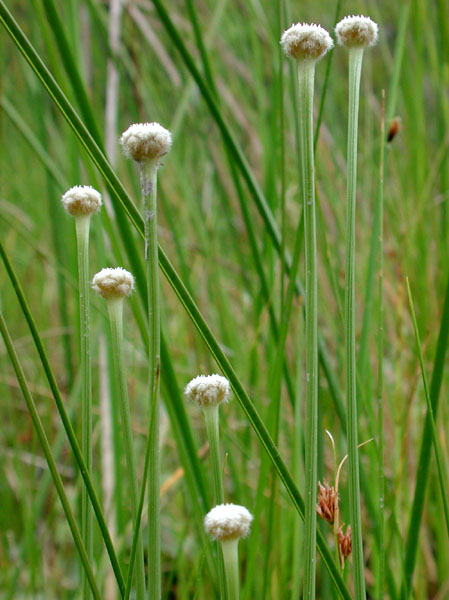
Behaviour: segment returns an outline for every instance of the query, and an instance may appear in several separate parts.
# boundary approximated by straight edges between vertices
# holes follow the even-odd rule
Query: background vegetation
[[[434,406],[442,379],[436,434],[447,459],[448,385],[444,364],[446,318],[443,311],[448,270],[449,1],[414,0],[406,2],[291,2],[287,0],[138,0],[126,3],[116,23],[122,31],[118,45],[114,37],[114,19],[107,14],[114,2],[71,0],[55,4],[49,0],[7,0],[7,5],[97,144],[104,147],[125,189],[139,208],[139,186],[134,168],[118,151],[118,136],[131,122],[158,121],[174,133],[173,148],[159,177],[159,241],[218,341],[217,347],[187,301],[166,263],[161,281],[163,345],[162,390],[162,526],[164,595],[168,598],[212,598],[216,579],[200,520],[210,506],[211,478],[203,419],[197,408],[184,403],[181,390],[195,374],[219,372],[228,358],[302,493],[302,411],[303,396],[304,332],[301,295],[295,297],[284,350],[277,339],[289,274],[281,253],[292,248],[301,212],[294,68],[280,55],[279,34],[294,21],[318,22],[332,32],[336,14],[367,14],[380,25],[380,44],[366,53],[362,75],[359,145],[356,260],[359,412],[359,440],[376,439],[361,449],[363,526],[367,586],[371,597],[399,598],[407,577],[413,576],[412,597],[449,598],[449,546],[433,452],[428,480],[417,469],[427,407],[405,283],[409,276]],[[63,212],[59,197],[74,184],[90,184],[104,193],[107,210],[92,219],[90,275],[107,266],[121,265],[141,277],[143,242],[119,201],[127,198],[97,162],[91,141],[81,127],[74,131],[23,57],[2,27],[1,67],[0,237],[27,298],[74,427],[79,423],[79,329],[75,232],[72,220]],[[5,346],[0,343],[0,597],[79,598],[80,563]],[[334,459],[326,428],[334,437],[338,463],[346,453],[344,414],[344,331],[343,327],[347,101],[347,54],[338,48],[316,68],[316,109],[326,95],[316,151],[319,271],[319,322],[325,361],[320,380],[319,479],[335,480]],[[242,598],[298,598],[302,573],[301,522],[289,494],[280,481],[243,406],[246,397],[242,390],[221,412],[226,499],[247,506],[256,517],[251,536],[241,544]],[[106,307],[91,294],[94,368],[94,481],[124,571],[133,538],[128,489],[122,482],[125,463],[119,434]],[[82,482],[23,312],[4,267],[0,268],[1,306],[59,468],[73,511],[78,515]],[[147,427],[145,330],[142,326],[143,292],[138,280],[138,291],[125,308],[126,360],[137,457],[142,470]],[[383,419],[384,470],[378,453],[378,202],[381,138],[382,90],[386,93],[386,129],[397,115],[403,126],[385,153]],[[115,583],[100,535],[95,528],[95,573],[104,597],[114,598]],[[318,598],[338,597],[322,561],[318,560]],[[380,544],[379,477],[385,473],[385,544]],[[427,493],[421,524],[411,511],[415,489]],[[342,521],[348,522],[345,467],[340,486]],[[281,393],[276,388],[279,351],[285,355]],[[380,561],[385,551],[385,594],[379,591]],[[323,534],[332,548],[331,530],[320,522]],[[343,574],[351,590],[351,561]],[[416,568],[409,552],[417,539]]]

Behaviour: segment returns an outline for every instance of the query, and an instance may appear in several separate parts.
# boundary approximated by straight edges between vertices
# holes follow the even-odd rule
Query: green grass
[[[121,41],[117,52],[108,47],[108,4],[97,0],[0,1],[2,81],[1,90],[0,295],[3,334],[9,331],[10,341],[0,347],[0,472],[0,598],[39,597],[78,598],[85,554],[80,543],[82,490],[85,484],[93,510],[93,561],[85,572],[101,598],[111,586],[119,599],[131,585],[130,560],[136,549],[135,523],[140,521],[147,559],[148,515],[144,471],[149,426],[147,292],[139,183],[135,170],[118,152],[113,168],[105,155],[105,103],[110,57],[119,71],[115,140],[130,123],[156,120],[175,134],[158,183],[158,224],[161,312],[161,466],[162,598],[218,598],[216,550],[203,531],[202,519],[215,500],[203,415],[183,400],[182,389],[195,375],[219,372],[231,381],[233,400],[220,408],[220,440],[225,500],[246,506],[255,516],[252,534],[238,545],[242,599],[298,598],[304,575],[305,409],[304,232],[301,213],[297,77],[278,47],[282,30],[296,21],[317,22],[331,30],[337,14],[368,14],[380,27],[380,44],[365,54],[361,81],[354,269],[358,442],[376,439],[359,449],[364,576],[368,593],[374,598],[445,598],[448,588],[449,543],[441,492],[448,475],[448,383],[445,364],[449,328],[448,255],[448,1],[399,3],[295,3],[288,0],[198,0],[149,0],[124,8],[120,19]],[[339,458],[347,454],[344,323],[346,145],[348,90],[347,53],[338,47],[317,68],[315,79],[316,169],[319,364],[318,479],[335,480],[333,453],[324,429],[331,431]],[[81,369],[75,228],[60,206],[60,196],[73,184],[92,185],[105,195],[107,207],[91,223],[89,277],[105,266],[123,266],[136,276],[136,292],[124,308],[124,348],[139,496],[137,516],[129,503],[128,477],[119,418],[119,389],[114,374],[105,303],[91,295],[91,330],[93,369],[93,468],[89,477],[81,451]],[[316,597],[353,597],[354,564],[351,558],[342,573],[336,563],[332,530],[318,527]],[[381,156],[382,89],[385,93],[385,132],[396,114],[402,118],[402,129]],[[340,520],[350,524],[348,466],[345,462],[340,479]],[[113,437],[110,448],[104,445],[105,417],[99,407],[107,382]],[[115,480],[110,508],[106,509],[108,474],[101,469],[109,457]],[[410,314],[406,277],[412,290],[419,344]],[[378,512],[383,485],[384,511]],[[438,470],[433,447],[440,449]],[[27,382],[17,376],[20,363]],[[382,266],[383,285],[376,284]]]

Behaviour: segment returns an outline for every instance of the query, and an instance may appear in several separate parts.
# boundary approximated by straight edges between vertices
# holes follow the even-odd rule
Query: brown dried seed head
[[[388,130],[387,138],[387,142],[390,143],[396,136],[397,135],[401,128],[401,118],[399,117],[395,117],[391,123]]]
[[[346,559],[351,555],[352,549],[351,529],[350,525],[347,526],[345,535],[343,531],[344,524],[338,529],[338,542],[340,551],[340,555],[345,559]]]
[[[316,506],[317,513],[320,517],[331,525],[334,523],[336,508],[338,500],[338,495],[334,487],[328,485],[325,480],[323,485],[318,481],[318,502]]]

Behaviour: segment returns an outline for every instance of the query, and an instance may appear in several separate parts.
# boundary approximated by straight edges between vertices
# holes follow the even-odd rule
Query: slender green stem
[[[83,541],[73,516],[67,496],[53,456],[49,442],[47,438],[34,401],[25,378],[25,375],[14,347],[2,313],[0,311],[0,332],[2,336],[28,409],[35,429],[42,447],[57,492],[59,497],[79,555],[81,560],[88,584],[95,600],[101,600],[101,598]]]
[[[448,488],[445,474],[447,470],[443,460],[443,455],[436,429],[434,413],[431,402],[427,377],[425,370],[419,331],[409,282],[408,277],[406,280],[409,303],[413,324],[416,342],[420,365],[427,407],[431,428],[432,441],[434,448],[440,487],[446,526],[449,536],[449,517]]]
[[[129,480],[132,512],[134,519],[138,513],[139,494],[133,442],[132,428],[129,404],[124,360],[123,343],[123,299],[107,301],[112,337],[112,347],[114,363],[114,369],[116,374],[119,393],[120,410],[122,423],[124,443]],[[137,599],[142,600],[145,596],[145,578],[142,536],[140,531],[137,540],[137,564],[136,568],[137,588]]]
[[[148,575],[149,600],[161,600],[161,547],[160,524],[160,462],[159,439],[159,415],[160,411],[159,400],[160,372],[160,302],[158,268],[157,211],[157,169],[158,165],[151,161],[142,165],[140,173],[144,212],[144,234],[148,308],[149,351],[149,395],[150,417],[149,442],[150,446],[148,488],[148,518],[149,540]]]
[[[378,464],[379,504],[379,516],[378,523],[379,537],[378,541],[379,553],[379,562],[377,582],[379,600],[383,600],[384,594],[385,568],[385,520],[384,499],[385,489],[384,466],[383,410],[383,358],[384,336],[384,312],[383,289],[383,219],[384,185],[385,147],[385,94],[383,90],[382,105],[380,167],[378,200],[379,220],[378,242],[379,246],[378,265],[378,294],[379,298],[378,315],[378,371],[377,394],[378,415],[377,432]]]
[[[298,74],[299,86],[299,115],[301,150],[302,191],[304,210],[306,286],[305,290],[306,338],[306,411],[305,434],[305,556],[304,599],[315,599],[316,547],[316,500],[317,478],[317,440],[318,418],[318,358],[317,303],[317,267],[314,169],[313,134],[313,98],[315,61],[304,61],[299,64]]]
[[[346,257],[345,308],[346,381],[347,393],[347,423],[349,470],[349,503],[352,532],[355,599],[360,600],[365,600],[366,596],[365,585],[361,519],[358,448],[358,430],[356,384],[355,320],[355,222],[356,200],[357,155],[358,114],[360,81],[363,53],[363,49],[353,47],[349,52],[349,113],[348,117],[347,176],[347,224]]]
[[[228,600],[239,600],[239,578],[238,555],[238,539],[235,540],[230,540],[222,541],[221,545],[223,556],[227,587],[228,595]]]
[[[92,471],[92,382],[90,336],[89,283],[88,267],[89,263],[89,233],[91,216],[79,217],[75,218],[76,228],[79,287],[81,366],[82,378],[81,411],[81,447],[88,471]],[[90,564],[93,558],[92,514],[92,509],[86,487],[83,485],[81,489],[81,534]],[[82,574],[82,595],[86,600],[90,599],[90,589],[85,570]]]
[[[224,497],[223,474],[221,464],[219,445],[219,406],[211,406],[203,408],[210,451],[210,456],[214,482],[214,505],[224,504]],[[230,599],[226,594],[226,588],[222,553],[219,548],[217,557],[218,569],[218,575],[220,594],[221,600]]]
[[[216,505],[224,503],[223,477],[219,449],[219,406],[211,406],[203,408],[206,425],[207,434],[209,442],[211,462],[214,481],[214,504]]]

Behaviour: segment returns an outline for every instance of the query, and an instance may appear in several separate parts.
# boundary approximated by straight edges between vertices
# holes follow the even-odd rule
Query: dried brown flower
[[[346,533],[344,535],[343,530],[344,524],[340,526],[338,533],[338,537],[339,551],[340,555],[344,560],[348,558],[351,554],[352,550],[351,527],[349,524],[346,529]]]
[[[334,522],[338,499],[338,494],[333,486],[330,486],[325,480],[323,485],[318,481],[318,502],[316,506],[317,513],[320,517],[332,526]]]

